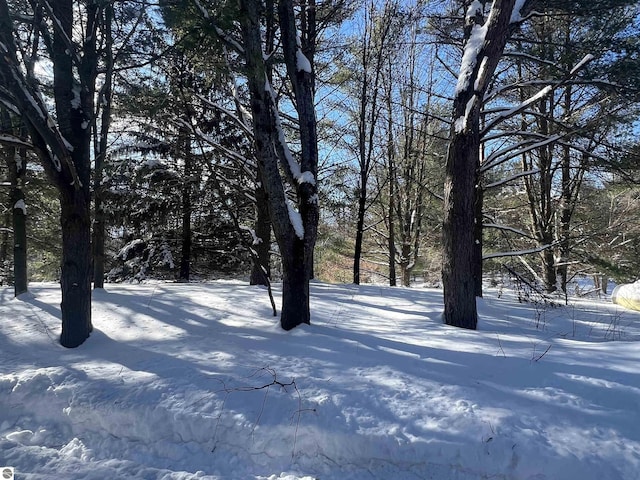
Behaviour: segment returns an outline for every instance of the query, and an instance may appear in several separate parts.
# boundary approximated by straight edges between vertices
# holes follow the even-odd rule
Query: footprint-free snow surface
[[[81,347],[70,350],[60,347],[60,287],[52,284],[32,284],[31,293],[13,300],[11,288],[0,288],[0,466],[15,466],[16,479],[188,479],[335,480],[396,479],[473,480],[638,480],[640,473],[640,315],[600,300],[576,300],[560,307],[519,303],[514,294],[489,290],[479,304],[479,331],[466,331],[441,324],[442,292],[434,289],[312,284],[312,323],[284,333],[272,315],[265,290],[228,281],[196,284],[111,285],[93,294],[93,334]]]

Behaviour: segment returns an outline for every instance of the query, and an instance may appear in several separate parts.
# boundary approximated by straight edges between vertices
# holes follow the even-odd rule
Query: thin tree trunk
[[[389,265],[389,280],[392,287],[397,285],[396,260],[395,229],[395,222],[394,218],[395,214],[395,181],[396,183],[394,168],[395,166],[392,153],[389,156],[389,186],[388,227],[388,243]]]
[[[259,184],[255,190],[256,206],[256,215],[255,230],[256,240],[252,247],[255,252],[257,262],[253,262],[250,280],[250,285],[261,285],[268,286],[271,275],[270,262],[271,230],[271,222],[269,218],[268,203],[268,198],[262,184],[261,178]]]
[[[10,166],[11,188],[12,216],[14,246],[13,250],[14,278],[14,294],[17,296],[28,291],[27,239],[25,194],[23,189],[27,157],[25,150],[9,149],[10,154],[16,155]]]
[[[12,222],[12,216],[8,209],[4,216],[4,220],[0,232],[0,269],[4,270],[6,268],[8,259],[8,252],[9,236],[10,226]]]
[[[365,176],[361,175],[361,186],[358,198],[358,205],[356,231],[354,252],[353,275],[353,283],[359,285],[361,281],[361,262],[364,232],[364,219],[366,211],[366,181],[362,179]]]
[[[483,276],[483,213],[484,191],[480,181],[478,181],[475,191],[474,214],[475,218],[474,231],[474,256],[473,265],[475,285],[475,296],[481,298],[483,295],[483,286],[482,282]]]
[[[111,120],[113,73],[114,62],[113,55],[112,23],[113,19],[113,3],[107,3],[104,10],[104,16],[102,20],[102,27],[105,43],[104,51],[105,59],[105,74],[104,83],[100,92],[99,104],[101,109],[101,121],[97,143],[97,151],[95,157],[94,175],[93,179],[94,185],[94,214],[92,247],[93,251],[93,278],[94,288],[104,288],[105,265],[106,219],[103,204],[104,191],[103,180],[103,170],[107,154],[108,136]]]
[[[181,205],[182,209],[181,250],[181,256],[179,276],[179,280],[183,282],[189,282],[190,276],[192,237],[191,227],[192,205],[192,166],[191,143],[189,139],[189,132],[181,129],[179,144],[184,155],[184,167],[182,189],[182,200]]]

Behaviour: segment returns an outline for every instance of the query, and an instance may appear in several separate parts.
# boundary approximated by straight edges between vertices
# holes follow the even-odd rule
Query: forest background
[[[29,280],[60,280],[63,292],[63,344],[76,347],[90,334],[91,285],[156,278],[183,281],[239,276],[253,283],[285,282],[281,324],[286,329],[309,321],[308,279],[335,282],[445,285],[445,320],[474,329],[475,297],[482,295],[482,281],[509,276],[541,293],[568,292],[575,276],[590,275],[605,289],[609,278],[623,282],[637,279],[640,240],[638,172],[639,34],[638,2],[618,0],[419,1],[229,2],[188,0],[108,2],[68,0],[38,1],[0,0],[0,179],[0,279],[14,284],[16,295],[27,290]],[[472,305],[461,320],[447,317],[455,305]]]

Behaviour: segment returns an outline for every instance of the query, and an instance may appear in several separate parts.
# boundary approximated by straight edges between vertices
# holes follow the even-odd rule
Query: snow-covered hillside
[[[234,281],[200,284],[108,285],[106,291],[94,293],[93,319],[95,330],[85,345],[71,351],[58,346],[60,293],[57,284],[35,284],[25,298],[13,299],[9,288],[0,289],[0,466],[14,466],[18,479],[275,479],[596,480],[638,480],[640,472],[640,315],[601,301],[579,301],[558,308],[520,304],[512,294],[491,291],[479,302],[480,330],[472,333],[441,324],[442,294],[440,290],[313,284],[312,324],[284,333],[271,313],[266,292]]]

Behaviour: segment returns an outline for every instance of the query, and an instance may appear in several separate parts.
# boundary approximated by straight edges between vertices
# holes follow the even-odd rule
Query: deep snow
[[[93,295],[93,336],[79,348],[70,351],[58,345],[60,291],[56,284],[35,284],[28,295],[13,300],[11,288],[0,288],[0,466],[14,466],[17,479],[275,479],[598,480],[638,480],[640,473],[640,312],[625,311],[606,300],[579,300],[558,308],[519,303],[512,292],[492,290],[479,302],[480,320],[477,333],[441,324],[442,292],[435,289],[316,284],[312,286],[312,325],[285,332],[279,328],[264,290],[233,281],[195,284],[110,285]]]

